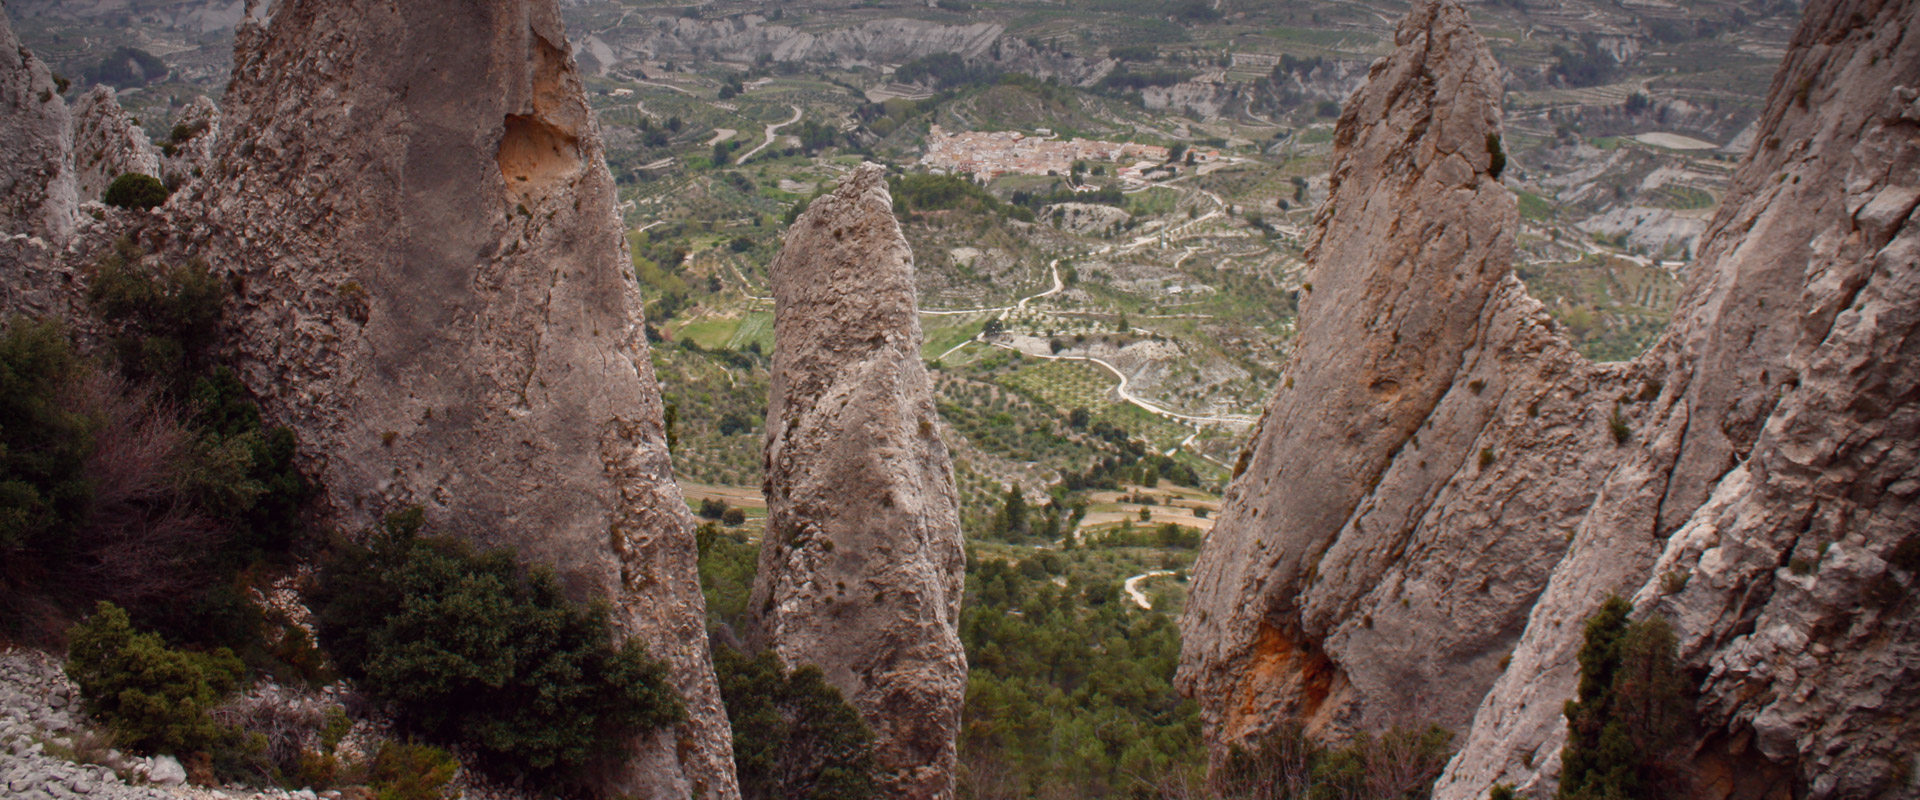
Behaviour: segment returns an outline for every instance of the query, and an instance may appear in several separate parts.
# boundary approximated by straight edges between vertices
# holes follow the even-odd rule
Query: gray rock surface
[[[86,200],[98,201],[115,178],[122,174],[137,173],[159,179],[163,178],[158,152],[145,132],[118,103],[114,89],[107,86],[95,86],[76,101],[72,109],[75,179],[78,196]]]
[[[67,678],[59,661],[42,653],[17,649],[0,651],[0,797],[17,798],[87,797],[91,800],[172,800],[174,795],[147,783],[161,760],[127,756],[108,750],[102,759],[114,766],[67,760],[78,737],[95,735],[79,707],[77,688]],[[87,754],[97,755],[93,748],[84,748]]]
[[[1479,798],[1498,781],[1540,798],[1553,794],[1584,620],[1611,593],[1671,620],[1700,694],[1692,750],[1697,797],[1761,797],[1793,786],[1812,797],[1912,796],[1898,776],[1920,773],[1910,743],[1920,738],[1914,562],[1920,549],[1920,429],[1913,354],[1920,345],[1920,238],[1908,223],[1920,198],[1920,42],[1885,32],[1913,30],[1920,3],[1839,0],[1812,4],[1771,95],[1756,148],[1703,239],[1686,298],[1664,340],[1635,363],[1593,366],[1573,353],[1510,273],[1513,199],[1487,178],[1499,83],[1458,5],[1420,3],[1339,123],[1333,183],[1309,243],[1312,289],[1302,306],[1299,344],[1202,553],[1185,618],[1180,684],[1200,701],[1212,752],[1296,718],[1324,737],[1435,720],[1463,734],[1436,798]]]
[[[1532,476],[1544,471],[1583,475],[1607,432],[1594,410],[1565,396],[1574,388],[1613,380],[1573,353],[1511,274],[1516,201],[1492,176],[1501,82],[1495,63],[1460,5],[1423,3],[1399,27],[1396,54],[1380,62],[1339,121],[1330,190],[1307,247],[1312,289],[1303,296],[1297,349],[1246,453],[1217,523],[1200,556],[1183,626],[1180,686],[1200,701],[1213,753],[1293,719],[1334,740],[1351,731],[1430,721],[1461,727],[1493,678],[1564,543],[1564,532],[1592,495],[1592,480],[1537,488]],[[1525,493],[1525,502],[1488,502]]]
[[[0,233],[31,235],[55,243],[63,242],[76,225],[77,201],[71,158],[73,143],[69,111],[58,93],[48,66],[22,46],[12,30],[4,9],[0,9]]]
[[[219,108],[212,100],[204,96],[196,96],[178,116],[173,130],[169,132],[161,151],[162,170],[169,185],[176,185],[201,178],[210,171],[214,163],[215,146],[220,137],[221,115]]]
[[[274,422],[294,429],[333,525],[353,531],[400,507],[422,506],[432,528],[550,565],[574,597],[608,599],[616,627],[667,662],[690,719],[632,743],[627,762],[604,778],[604,791],[644,798],[736,798],[730,736],[710,664],[690,513],[674,480],[634,282],[600,142],[552,0],[381,2],[277,2],[271,25],[241,25],[214,170],[175,201],[178,246],[231,276],[240,288],[230,311],[237,368]]]
[[[1920,194],[1920,41],[1886,32],[1915,30],[1920,3],[1841,1],[1810,4],[1769,97],[1757,140],[1701,245],[1701,257],[1672,329],[1640,366],[1664,379],[1664,390],[1635,434],[1637,447],[1617,465],[1535,611],[1509,671],[1478,710],[1474,727],[1435,796],[1467,799],[1497,779],[1545,793],[1553,788],[1565,732],[1558,706],[1573,691],[1580,620],[1607,594],[1631,595],[1642,612],[1667,616],[1679,637],[1682,660],[1699,675],[1701,739],[1694,755],[1709,797],[1752,795],[1790,773],[1810,797],[1914,796],[1915,784],[1897,785],[1896,776],[1920,773],[1912,742],[1920,740],[1920,626],[1915,623],[1915,561],[1890,564],[1896,548],[1920,549],[1919,483],[1915,353],[1920,347],[1920,236],[1911,219]]]
[[[1109,205],[1089,203],[1065,202],[1048,205],[1041,209],[1041,217],[1052,224],[1078,234],[1103,233],[1131,219],[1131,215],[1124,209]]]
[[[830,194],[817,198],[789,229],[784,246],[769,268],[775,302],[775,348],[764,460],[769,518],[750,606],[753,643],[772,647],[787,665],[817,664],[875,730],[885,793],[898,798],[944,798],[953,796],[956,740],[966,681],[966,663],[957,632],[964,562],[951,459],[937,432],[938,420],[921,354],[912,255],[894,217],[882,168],[868,163]]]

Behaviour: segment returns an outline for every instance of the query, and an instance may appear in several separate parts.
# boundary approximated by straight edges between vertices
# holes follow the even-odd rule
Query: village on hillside
[[[970,131],[948,134],[940,125],[932,125],[925,154],[920,162],[936,172],[969,173],[987,181],[1004,174],[1067,175],[1076,161],[1135,162],[1118,170],[1117,175],[1125,179],[1140,179],[1144,172],[1167,161],[1171,151],[1164,146],[1091,140],[1080,138],[1062,141],[1045,131],[1038,138],[1014,131]],[[1215,152],[1194,152],[1196,162],[1219,158]]]

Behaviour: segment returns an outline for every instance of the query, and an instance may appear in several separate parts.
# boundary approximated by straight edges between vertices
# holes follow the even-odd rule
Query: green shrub
[[[190,388],[194,377],[206,371],[210,349],[217,337],[228,286],[196,260],[183,265],[149,267],[143,263],[147,255],[129,240],[122,239],[89,276],[88,299],[94,311],[105,323],[123,373],[134,380],[156,382],[179,398]]]
[[[149,210],[165,203],[170,193],[161,181],[151,176],[137,173],[126,173],[114,178],[102,197],[102,203],[116,208]]]
[[[714,651],[715,670],[734,735],[734,754],[743,800],[799,799],[804,800],[860,800],[877,796],[872,732],[859,715],[825,679],[818,666],[806,665],[791,671],[783,670],[776,656],[767,650],[752,658],[721,644]]]
[[[15,318],[0,337],[0,561],[10,587],[23,577],[14,572],[23,565],[24,551],[41,549],[49,542],[72,539],[73,531],[85,520],[94,489],[83,470],[97,422],[72,403],[72,388],[86,370],[57,323]]]
[[[490,768],[552,782],[568,782],[599,758],[614,755],[632,734],[682,720],[684,712],[667,681],[666,666],[648,657],[637,639],[613,646],[605,607],[577,608],[567,600],[550,572],[525,568],[507,551],[479,553],[452,539],[420,536],[421,516],[417,509],[393,517],[366,546],[338,542],[323,563],[321,587],[314,597],[321,638],[338,667],[375,700],[392,705],[409,726],[441,741],[462,741],[476,749]]]
[[[378,800],[439,800],[447,796],[447,785],[458,770],[459,764],[450,754],[440,748],[419,744],[390,742],[382,745],[375,757],[371,774],[372,786]]]
[[[1251,747],[1233,747],[1214,780],[1220,797],[1283,800],[1318,798],[1365,798],[1369,800],[1393,800],[1428,797],[1432,786],[1450,757],[1451,733],[1434,724],[1424,729],[1394,728],[1377,736],[1360,731],[1345,747],[1326,748],[1307,736],[1302,726],[1295,721],[1262,738]]]
[[[1630,622],[1631,604],[1618,597],[1610,597],[1586,624],[1585,641],[1577,658],[1582,670],[1576,698],[1565,705],[1569,737],[1562,751],[1562,773],[1558,797],[1564,800],[1651,800],[1681,796],[1685,787],[1675,749],[1690,712],[1685,680],[1674,660],[1675,639],[1667,623],[1659,617]]]
[[[67,672],[81,690],[88,712],[105,722],[122,746],[138,751],[181,754],[227,749],[239,740],[237,731],[214,721],[206,712],[239,685],[245,668],[229,650],[221,649],[207,655],[168,649],[157,634],[135,632],[125,611],[102,601],[91,618],[71,629]]]

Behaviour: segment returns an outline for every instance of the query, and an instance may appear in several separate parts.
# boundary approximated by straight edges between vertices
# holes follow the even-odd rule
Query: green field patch
[[[725,346],[740,326],[741,322],[738,318],[706,318],[690,322],[672,329],[676,339],[689,338],[703,348],[713,349]]]
[[[758,343],[763,353],[773,353],[774,335],[773,316],[771,312],[748,312],[739,322],[732,334],[725,342],[726,347],[737,350],[745,350],[753,343]]]
[[[1516,194],[1518,202],[1518,208],[1522,219],[1537,222],[1549,220],[1555,216],[1555,207],[1550,201],[1534,193],[1519,190]]]
[[[1711,208],[1715,202],[1713,195],[1708,191],[1692,187],[1673,184],[1665,184],[1641,199],[1649,205],[1680,210],[1689,210]]]
[[[981,332],[989,315],[984,313],[979,315],[922,315],[923,347],[923,358],[931,360],[940,357],[959,344],[975,337]]]

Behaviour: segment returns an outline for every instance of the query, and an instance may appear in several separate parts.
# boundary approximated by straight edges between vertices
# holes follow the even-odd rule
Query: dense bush
[[[1413,800],[1430,796],[1431,788],[1450,756],[1451,733],[1436,725],[1420,730],[1395,728],[1377,736],[1361,731],[1344,747],[1326,748],[1309,738],[1298,723],[1291,723],[1249,747],[1235,747],[1215,776],[1216,792],[1225,800]]]
[[[387,742],[381,746],[374,759],[370,776],[378,800],[439,800],[447,795],[446,787],[458,770],[459,763],[445,750],[423,744]]]
[[[182,754],[216,750],[231,746],[240,734],[216,721],[206,713],[237,686],[245,671],[241,661],[225,648],[207,655],[168,649],[157,634],[135,632],[125,611],[104,601],[97,606],[94,615],[70,631],[67,672],[80,689],[88,711],[106,723],[120,745],[137,751]]]
[[[746,622],[746,612],[757,568],[758,546],[747,540],[744,534],[724,531],[712,523],[704,523],[695,530],[699,557],[699,573],[710,626],[739,630]]]
[[[1582,672],[1575,699],[1567,702],[1568,740],[1563,750],[1559,798],[1566,800],[1648,800],[1684,796],[1681,757],[1675,748],[1690,713],[1686,682],[1674,659],[1675,637],[1662,617],[1630,621],[1631,603],[1611,596],[1587,622],[1583,646],[1578,656]]]
[[[968,64],[963,57],[955,53],[936,53],[912,60],[898,67],[893,74],[894,80],[905,83],[925,82],[938,87],[952,87],[992,83],[1000,76],[1000,71],[992,66]]]
[[[83,366],[58,325],[16,318],[0,338],[0,557],[10,567],[19,566],[23,552],[57,539],[69,539],[84,520],[94,491],[84,469],[98,421],[72,400]],[[10,569],[8,584],[15,582]]]
[[[416,510],[392,516],[367,546],[338,542],[323,563],[321,587],[313,598],[321,636],[342,672],[378,701],[392,705],[407,726],[444,741],[463,741],[477,750],[491,769],[564,784],[600,758],[613,755],[635,733],[679,721],[684,713],[667,680],[666,666],[648,657],[637,639],[613,646],[605,607],[579,608],[567,601],[550,572],[523,567],[506,550],[477,553],[457,540],[419,536],[421,514]]]
[[[98,371],[73,351],[59,327],[16,319],[0,337],[0,502],[0,626],[0,630],[34,639],[54,638],[70,618],[101,598],[140,610],[191,607],[209,584],[209,555],[220,552],[227,531],[199,498],[229,487],[230,474],[170,405]]]
[[[108,206],[126,209],[151,210],[165,203],[171,193],[158,178],[138,173],[125,173],[116,177],[104,192],[102,202]]]
[[[722,644],[713,650],[715,669],[733,732],[735,761],[742,797],[746,800],[859,800],[878,796],[874,778],[873,735],[868,726],[815,666],[808,665],[787,671],[770,650],[750,657]]]
[[[152,382],[179,398],[210,365],[211,347],[217,338],[228,287],[201,262],[150,267],[143,262],[147,255],[129,240],[122,239],[89,276],[88,299],[94,311],[105,323],[123,374],[137,381]]]

